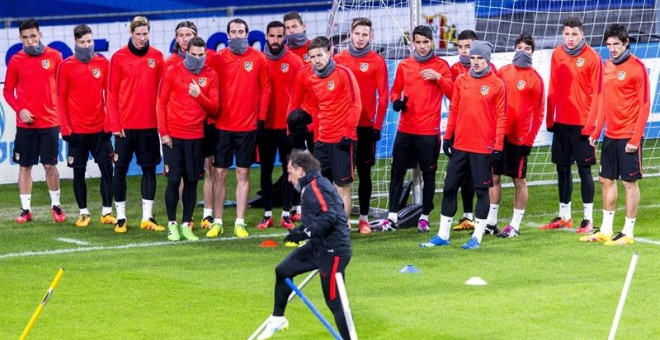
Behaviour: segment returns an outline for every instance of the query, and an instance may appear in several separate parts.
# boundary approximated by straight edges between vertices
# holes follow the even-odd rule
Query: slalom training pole
[[[620,298],[616,311],[609,335],[608,340],[614,340],[622,313],[623,309],[635,270],[638,258],[638,253],[633,253],[631,261]]]
[[[356,340],[358,339],[351,310],[350,309],[347,293],[344,282],[342,273],[338,272],[335,275],[337,284],[337,288],[339,292],[340,300],[346,321],[351,340]]]
[[[54,289],[56,288],[60,281],[64,273],[64,268],[60,268],[56,274],[47,291],[22,333],[19,340],[24,340],[26,338],[33,327],[37,319],[41,313],[44,307],[53,293]]]
[[[337,333],[330,324],[323,316],[313,305],[309,299],[298,289],[290,278],[285,279],[286,282],[306,305],[328,330],[332,334],[334,338],[338,340],[342,340],[341,336]]]
[[[311,280],[318,272],[318,269],[316,269],[309,273],[309,275],[298,285],[298,289],[302,290]],[[266,326],[268,321],[268,317],[257,329],[248,339],[249,340],[254,340],[263,330]],[[287,303],[291,302],[294,297],[296,296],[295,292],[291,292],[291,293],[288,298]]]

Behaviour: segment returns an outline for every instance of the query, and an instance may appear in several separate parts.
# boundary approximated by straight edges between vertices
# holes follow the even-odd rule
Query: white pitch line
[[[55,238],[55,240],[67,243],[70,243],[80,245],[89,245],[90,243],[85,241],[69,238],[59,237],[61,238]]]
[[[81,252],[99,251],[136,248],[151,247],[164,246],[179,245],[195,243],[190,241],[173,242],[169,241],[164,241],[160,242],[134,243],[114,246],[99,246],[64,249],[41,251],[29,251],[14,253],[0,254],[0,259],[19,257],[43,256],[50,255],[56,255]],[[197,242],[231,241],[244,239],[246,238],[231,237],[223,237],[225,238],[209,239],[201,239]],[[286,235],[286,233],[279,233],[275,234],[259,235],[252,236],[248,238],[261,238],[282,237]]]

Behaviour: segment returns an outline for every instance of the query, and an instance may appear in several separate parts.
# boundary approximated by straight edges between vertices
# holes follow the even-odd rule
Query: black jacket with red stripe
[[[343,202],[332,183],[318,172],[312,172],[299,179],[299,183],[302,188],[301,195],[302,221],[306,232],[310,236],[309,243],[313,247],[314,251],[320,254],[330,254],[334,256],[351,256],[352,252],[347,217],[343,208]]]

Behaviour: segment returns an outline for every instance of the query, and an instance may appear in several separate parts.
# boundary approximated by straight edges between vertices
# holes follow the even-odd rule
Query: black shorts
[[[493,165],[493,174],[498,175],[504,175],[513,178],[518,178],[522,179],[526,178],[527,160],[527,156],[521,154],[521,146],[510,143],[505,137],[504,142],[503,159],[500,167]]]
[[[204,129],[203,148],[203,157],[209,157],[213,156],[216,146],[218,139],[218,134],[214,124],[206,124]]]
[[[232,166],[234,157],[236,158],[236,167],[244,168],[248,168],[255,162],[256,142],[256,138],[257,134],[256,130],[244,132],[235,132],[217,129],[218,141],[215,148],[213,166],[219,168],[228,168]]]
[[[135,153],[138,166],[145,167],[156,167],[161,161],[161,147],[160,138],[157,129],[124,129],[125,138],[119,138],[115,136],[115,144],[114,161],[116,166],[121,166],[128,167]]]
[[[422,172],[435,172],[437,169],[437,165],[440,149],[440,135],[417,135],[400,132],[397,131],[393,146],[392,158],[392,167],[405,168],[405,169],[416,168],[418,163]]]
[[[374,131],[373,127],[357,127],[357,141],[356,164],[359,166],[373,166],[375,163],[376,146],[376,142],[373,135]]]
[[[579,166],[590,166],[596,164],[597,160],[595,147],[591,146],[588,140],[588,136],[581,135],[582,126],[570,125],[555,123],[552,144],[552,163],[559,165],[569,165],[574,162]]]
[[[113,152],[112,145],[110,140],[104,140],[104,135],[103,131],[98,133],[84,134],[71,134],[72,141],[68,143],[67,163],[68,167],[75,168],[86,168],[90,152],[96,164],[100,164],[112,161]]]
[[[263,165],[268,165],[273,166],[276,159],[277,152],[279,149],[279,159],[286,169],[287,157],[291,150],[290,143],[286,133],[286,129],[264,129],[263,135],[258,145],[259,163]]]
[[[320,163],[322,175],[338,185],[344,185],[352,183],[354,180],[354,167],[356,142],[353,142],[352,145],[346,146],[340,146],[339,143],[332,143],[316,142],[314,149],[314,155]]]
[[[173,176],[176,178],[182,178],[187,181],[192,181],[197,180],[204,175],[204,158],[203,153],[204,143],[204,139],[186,139],[172,138],[172,148],[163,144],[164,171],[166,176]]]
[[[27,128],[17,127],[13,151],[12,161],[22,167],[29,167],[38,164],[39,160],[43,165],[55,165],[58,163],[59,149],[59,127],[32,129],[34,128]]]
[[[479,154],[455,150],[452,156],[447,163],[446,175],[444,183],[444,188],[458,189],[464,180],[471,180],[475,188],[490,188],[493,184],[492,158],[490,154]],[[471,179],[466,177],[471,175]]]
[[[633,153],[626,153],[625,148],[630,139],[611,139],[605,136],[602,143],[601,158],[601,164],[599,176],[607,179],[614,180],[620,178],[625,181],[632,181],[642,179],[642,150],[643,138],[640,142],[639,148]]]

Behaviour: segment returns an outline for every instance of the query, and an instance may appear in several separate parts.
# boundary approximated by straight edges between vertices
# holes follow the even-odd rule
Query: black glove
[[[258,120],[257,127],[257,141],[259,142],[263,138],[265,126],[265,121],[263,120]]]
[[[353,145],[353,140],[349,138],[344,136],[340,141],[339,144],[339,146],[343,148],[347,148]]]
[[[396,112],[401,112],[406,110],[406,104],[408,100],[408,97],[404,95],[403,100],[398,99],[393,102],[393,110]]]
[[[501,151],[499,151],[495,150],[494,152],[493,150],[491,157],[492,157],[492,161],[493,167],[501,167],[503,158],[503,155]]]
[[[310,238],[310,236],[306,231],[305,227],[301,225],[299,227],[292,229],[289,233],[284,239],[285,242],[293,242],[298,243],[302,241]]]
[[[529,156],[531,153],[531,148],[533,147],[525,145],[521,145],[520,148],[520,154],[524,156]]]
[[[289,113],[287,119],[287,123],[289,130],[295,130],[302,126],[305,126],[312,123],[312,118],[310,114],[305,111],[301,109],[296,109]]]
[[[378,142],[381,138],[381,131],[374,128],[372,133],[372,137],[374,142]]]
[[[442,149],[445,155],[450,158],[453,156],[453,152],[454,152],[452,148],[453,144],[453,138],[451,139],[447,139],[443,140],[442,147]]]
[[[550,132],[554,133],[554,125],[551,127],[547,127],[546,125],[546,129],[549,133]]]

